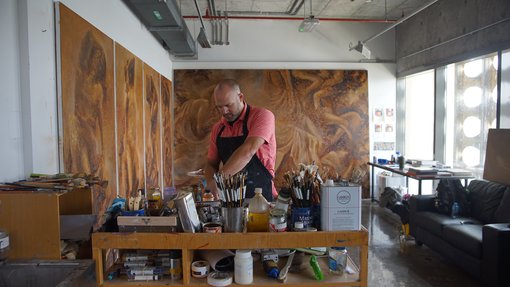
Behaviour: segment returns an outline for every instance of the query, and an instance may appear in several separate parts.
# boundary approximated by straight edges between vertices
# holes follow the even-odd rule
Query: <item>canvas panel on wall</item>
[[[187,172],[205,168],[208,142],[212,125],[220,118],[220,114],[215,110],[212,95],[216,83],[225,78],[234,78],[239,82],[248,104],[267,108],[275,114],[276,122],[277,156],[275,184],[277,188],[284,185],[283,174],[288,171],[297,169],[300,163],[310,164],[314,161],[323,169],[322,173],[349,178],[357,167],[366,173],[368,169],[366,163],[369,157],[368,94],[368,80],[367,71],[361,70],[175,70],[174,75],[175,107],[175,130],[174,181],[177,186],[191,184],[197,180],[186,176]],[[368,175],[363,177],[364,197],[368,196]]]
[[[63,153],[64,171],[70,173],[83,172],[97,176],[108,181],[108,187],[104,193],[94,193],[94,201],[93,212],[100,217],[116,195],[115,129],[114,96],[113,41],[97,29],[60,3],[60,38],[62,98]]]
[[[143,69],[144,81],[144,101],[145,117],[144,121],[145,129],[145,148],[146,170],[146,190],[153,188],[161,188],[161,146],[160,97],[161,93],[160,88],[160,74],[148,65],[144,65]]]
[[[172,165],[173,167],[172,158],[173,135],[172,118],[172,82],[161,75],[161,105],[163,133],[163,175],[164,177],[163,181],[164,187],[169,187],[173,186],[172,173]]]
[[[117,128],[117,145],[118,167],[119,195],[124,198],[128,198],[132,195],[139,189],[144,187],[144,150],[143,107],[143,95],[142,64],[141,60],[119,44],[117,42],[115,46],[116,62],[116,106]]]

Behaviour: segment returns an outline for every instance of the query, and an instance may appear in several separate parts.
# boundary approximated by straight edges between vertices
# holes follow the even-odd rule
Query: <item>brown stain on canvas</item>
[[[116,172],[114,131],[113,56],[113,41],[63,5],[60,4],[61,50],[62,75],[63,141],[64,171],[70,173],[83,172],[97,176],[108,181],[108,187],[100,192],[93,192],[93,212],[100,218],[113,199],[116,195]]]
[[[143,129],[143,93],[142,70],[142,61],[122,46],[116,43],[115,47],[116,51],[116,74],[117,138],[118,174],[119,186],[119,197],[127,198],[137,190],[144,187],[144,155],[143,142],[144,138]]]
[[[152,188],[161,188],[161,148],[160,115],[159,111],[160,105],[160,75],[148,65],[144,65],[143,71],[144,77],[145,99],[144,97],[145,120],[145,148],[146,170],[146,189],[148,190]]]
[[[173,166],[172,161],[173,132],[172,122],[173,124],[172,115],[172,82],[164,77],[162,75],[161,80],[161,95],[163,135],[162,134],[163,140],[163,181],[164,187],[169,187],[173,186],[172,167]]]

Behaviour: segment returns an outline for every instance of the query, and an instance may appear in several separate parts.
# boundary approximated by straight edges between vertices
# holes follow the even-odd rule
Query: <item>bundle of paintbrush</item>
[[[242,207],[246,194],[246,180],[247,172],[240,172],[234,175],[225,175],[221,173],[215,173],[213,176],[219,191],[219,196],[222,203],[222,207]]]
[[[288,172],[284,174],[284,178],[288,186],[291,191],[291,195],[293,203],[296,207],[308,207],[320,204],[320,189],[322,182],[321,178],[318,171],[318,166],[313,164],[307,166],[303,164],[300,165],[300,172],[292,171]]]

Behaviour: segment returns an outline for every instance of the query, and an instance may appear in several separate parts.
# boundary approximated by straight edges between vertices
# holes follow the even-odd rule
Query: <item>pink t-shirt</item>
[[[261,108],[250,106],[250,111],[247,124],[248,132],[248,137],[258,136],[264,139],[265,143],[260,147],[256,153],[256,155],[272,176],[275,176],[276,147],[275,126],[275,118],[272,112],[264,108]],[[222,126],[226,126],[220,137],[230,137],[242,135],[243,127],[243,121],[245,117],[247,104],[245,102],[245,107],[238,119],[234,122],[232,126],[222,117],[220,121],[215,124],[212,128],[207,156],[208,160],[218,161],[220,160],[216,143],[216,138]],[[273,196],[277,196],[277,193],[273,182]]]

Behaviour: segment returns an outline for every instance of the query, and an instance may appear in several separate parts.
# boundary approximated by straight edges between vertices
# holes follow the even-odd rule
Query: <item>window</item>
[[[497,54],[491,54],[483,57],[449,65],[446,69],[446,111],[445,154],[445,163],[452,166],[472,170],[476,176],[482,178],[488,128],[496,128],[497,88],[497,79],[498,59]]]
[[[434,70],[430,70],[425,72],[409,76],[405,78],[405,95],[404,150],[404,155],[406,159],[425,160],[434,160],[434,77]],[[430,194],[432,191],[432,181],[422,181],[422,194]],[[409,193],[414,194],[418,194],[418,182],[414,180],[409,180]]]

